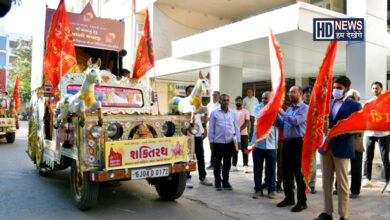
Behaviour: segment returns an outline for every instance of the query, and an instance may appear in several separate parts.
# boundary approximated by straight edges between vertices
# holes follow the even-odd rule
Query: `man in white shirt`
[[[207,104],[207,107],[209,115],[212,114],[210,113],[216,109],[220,109],[221,106],[219,100],[220,102],[220,92],[218,91],[213,91],[212,96],[212,100],[211,102]]]
[[[365,163],[366,178],[362,184],[363,187],[367,187],[372,186],[371,182],[372,168],[372,162],[374,157],[375,147],[375,143],[378,142],[379,147],[383,164],[386,182],[389,182],[390,177],[389,154],[389,132],[382,132],[366,131],[364,137],[365,144],[366,148],[366,165]],[[371,86],[374,97],[367,102],[375,100],[378,96],[382,94],[383,87],[381,82],[374,81]],[[390,185],[387,185],[386,191],[390,192]]]
[[[212,100],[207,106],[208,112],[209,117],[213,111],[221,108],[220,102],[220,92],[218,91],[213,91],[212,96]],[[210,170],[214,168],[214,154],[212,150],[210,160],[210,165],[206,168]]]
[[[202,125],[207,119],[207,113],[204,113],[200,114],[196,114],[195,117],[195,122],[198,126],[199,127],[199,131],[195,136],[195,154],[197,159],[197,163],[199,176],[200,183],[207,186],[212,186],[212,184],[206,177],[205,165],[204,160],[204,156],[203,139],[208,136],[207,135],[207,129],[205,126],[202,130]],[[191,177],[190,172],[187,172],[187,178],[186,187],[189,188],[193,188],[193,185],[191,181]],[[188,85],[185,90],[187,98],[190,94],[191,94],[194,88],[194,86],[192,85]]]
[[[254,127],[253,128],[255,118],[254,111],[255,108],[259,103],[258,99],[254,96],[253,97],[254,93],[252,88],[248,88],[247,91],[247,98],[246,96],[243,100],[243,108],[244,108],[249,111],[250,115],[249,134],[249,140],[253,139],[252,138]]]

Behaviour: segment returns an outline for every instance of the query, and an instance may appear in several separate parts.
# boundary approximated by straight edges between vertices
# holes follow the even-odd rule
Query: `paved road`
[[[27,124],[23,123],[17,137],[15,144],[9,145],[4,140],[0,140],[0,219],[123,219],[127,218],[136,219],[250,219],[282,219],[291,220],[312,219],[318,216],[323,210],[323,199],[321,181],[321,171],[317,170],[317,195],[308,194],[308,209],[296,214],[290,211],[291,207],[277,209],[276,204],[283,199],[284,193],[277,193],[277,198],[272,200],[265,197],[255,200],[250,197],[253,190],[253,173],[245,174],[241,171],[230,173],[230,181],[233,187],[233,191],[226,191],[216,192],[214,188],[205,186],[199,184],[197,172],[192,172],[194,189],[186,189],[183,196],[175,202],[166,202],[160,200],[154,188],[150,186],[144,181],[134,181],[122,182],[120,186],[114,187],[102,187],[97,206],[93,209],[85,212],[79,211],[72,203],[69,187],[69,169],[55,173],[48,177],[42,177],[37,174],[33,165],[24,151],[27,145]],[[383,179],[376,179],[372,188],[362,188],[360,198],[349,201],[350,219],[389,219],[390,213],[390,193],[379,193],[384,186]],[[337,196],[334,196],[334,218],[338,220],[337,209]],[[207,177],[213,181],[212,171],[208,170]],[[240,162],[239,162],[239,169],[243,170]]]
[[[0,219],[111,219],[220,219],[231,219],[233,218],[207,206],[200,202],[183,197],[174,202],[167,202],[160,200],[154,188],[150,186],[144,181],[130,181],[122,182],[120,186],[105,186],[101,188],[97,206],[91,210],[83,212],[78,210],[72,203],[69,187],[69,169],[57,172],[47,177],[42,177],[37,174],[33,164],[30,160],[25,152],[27,144],[27,122],[22,122],[14,144],[7,144],[5,140],[0,140]]]

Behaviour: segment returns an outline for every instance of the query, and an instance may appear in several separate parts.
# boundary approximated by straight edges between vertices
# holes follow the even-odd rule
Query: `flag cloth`
[[[320,149],[326,151],[328,145],[331,138],[344,133],[353,133],[360,132],[364,130],[369,130],[381,132],[382,131],[390,131],[390,90],[381,95],[376,99],[370,102],[365,104],[363,108],[359,111],[352,114],[346,119],[340,121],[330,130],[325,143]]]
[[[245,151],[248,155],[255,147],[257,143],[266,138],[270,132],[271,128],[284,101],[284,75],[283,71],[281,55],[279,49],[280,49],[279,44],[276,40],[273,34],[271,28],[269,31],[269,43],[270,63],[270,67],[272,88],[269,102],[260,112],[258,118],[256,122],[256,140],[254,144],[251,149]]]
[[[306,185],[308,186],[311,180],[313,165],[313,158],[317,149],[321,146],[323,138],[324,121],[325,117],[329,115],[330,109],[330,103],[332,87],[333,67],[337,49],[337,41],[331,41],[329,44],[317,77],[310,100],[307,117],[306,128],[303,144],[301,164],[302,162],[302,171]]]
[[[15,102],[15,109],[17,110],[19,109],[21,104],[20,99],[19,85],[18,76],[16,76],[15,84],[13,92],[13,96],[12,96]]]
[[[46,43],[46,47],[44,61],[44,72],[46,76],[50,81],[52,83],[53,87],[52,93],[54,94],[57,88],[60,81],[61,75],[61,64],[62,66],[62,75],[65,75],[69,69],[73,67],[77,63],[73,39],[67,14],[65,6],[64,0],[61,0],[56,11],[53,16]],[[61,56],[62,58],[62,65],[61,62]]]
[[[133,73],[131,78],[136,79],[137,79],[145,75],[146,72],[151,69],[154,65],[154,57],[153,46],[150,31],[149,14],[147,9],[146,11],[146,15],[144,27],[144,32],[139,42],[136,54],[136,58],[133,70]]]

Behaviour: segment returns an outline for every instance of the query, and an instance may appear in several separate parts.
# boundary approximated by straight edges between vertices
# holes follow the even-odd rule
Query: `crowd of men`
[[[265,196],[262,190],[267,189],[267,198],[275,199],[275,192],[284,192],[284,199],[276,205],[282,207],[293,206],[291,212],[299,212],[307,208],[306,186],[301,170],[301,162],[303,142],[305,134],[307,116],[312,90],[312,86],[307,86],[303,89],[299,86],[292,86],[288,91],[290,106],[282,105],[276,119],[267,137],[256,144],[252,152],[254,181],[254,192],[252,196],[255,199]],[[232,191],[232,187],[229,181],[229,171],[238,171],[237,166],[238,151],[242,150],[244,172],[248,174],[248,156],[245,152],[248,148],[248,139],[253,146],[258,138],[256,130],[257,124],[266,119],[258,120],[259,112],[270,102],[271,92],[267,91],[262,94],[260,103],[254,95],[253,89],[247,89],[247,97],[243,98],[239,96],[235,98],[236,110],[229,108],[230,97],[226,94],[221,94],[217,91],[213,91],[212,100],[207,106],[208,113],[197,114],[195,122],[198,126],[204,128],[195,136],[195,151],[198,163],[198,168],[200,183],[209,186],[213,185],[206,177],[203,142],[204,138],[208,137],[211,151],[210,166],[206,168],[214,170],[214,186],[218,192],[223,189]],[[366,187],[371,186],[372,170],[372,163],[374,155],[375,143],[378,142],[383,163],[386,182],[389,182],[390,175],[389,158],[389,133],[383,132],[366,131],[358,134],[342,134],[331,139],[327,151],[319,151],[321,161],[324,210],[316,219],[321,220],[333,219],[333,196],[338,195],[338,213],[341,219],[348,219],[348,200],[359,197],[361,186]],[[359,92],[350,88],[351,82],[345,75],[334,78],[330,112],[329,116],[325,118],[324,137],[328,134],[329,130],[341,120],[348,118],[351,114],[361,109]],[[314,153],[312,178],[308,187],[311,194],[316,193],[315,183],[317,166],[316,155]],[[383,85],[379,82],[372,82],[372,89],[375,100],[383,92]],[[366,149],[365,169],[364,170],[366,177],[362,184],[362,175],[363,153]],[[349,163],[351,168],[351,183],[349,188],[348,173]],[[193,185],[188,173],[187,186],[192,189]],[[189,86],[186,90],[187,95],[190,95],[193,87]],[[390,193],[390,185],[386,190]],[[296,200],[294,193],[296,187]]]

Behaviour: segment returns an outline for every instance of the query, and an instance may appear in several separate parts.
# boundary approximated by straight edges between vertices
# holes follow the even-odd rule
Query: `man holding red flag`
[[[354,149],[353,134],[343,134],[329,140],[329,147],[326,151],[320,150],[322,170],[323,176],[322,176],[324,195],[325,209],[323,213],[321,213],[317,220],[331,220],[333,212],[333,190],[334,174],[336,171],[338,198],[338,211],[341,219],[348,219],[348,213],[349,192],[348,175],[348,165],[350,161],[350,158],[354,158]],[[350,98],[347,97],[346,94],[350,88],[351,81],[345,76],[340,76],[335,79],[333,83],[333,95],[334,99],[331,100],[330,109],[329,122],[326,120],[325,125],[324,132],[326,136],[328,132],[328,125],[330,129],[341,120],[348,118],[353,113],[361,109],[361,105]]]
[[[366,162],[365,164],[366,178],[363,182],[362,186],[367,187],[371,186],[372,163],[373,161],[375,149],[375,143],[378,142],[378,146],[380,150],[385,176],[386,184],[390,179],[390,175],[389,152],[389,132],[378,132],[367,130],[364,135],[365,145],[367,149],[366,154]],[[383,87],[382,82],[374,81],[371,86],[374,98],[370,99],[369,102],[374,100],[378,98],[382,93]],[[388,186],[386,191],[390,191],[390,187]]]
[[[77,63],[75,51],[72,34],[67,14],[64,0],[61,0],[56,11],[53,16],[48,36],[46,43],[46,48],[44,60],[44,72],[47,78],[49,79],[53,86],[53,95],[57,88],[62,76],[64,75]]]
[[[136,54],[136,58],[133,70],[132,79],[137,79],[145,75],[147,71],[149,71],[154,65],[154,56],[153,47],[150,30],[149,14],[147,9],[146,11],[146,16],[144,26],[144,32],[139,42]]]
[[[292,104],[286,111],[281,109],[279,113],[283,120],[284,137],[282,157],[283,175],[283,184],[285,197],[283,201],[277,204],[278,207],[283,207],[296,204],[295,203],[293,187],[295,178],[297,186],[297,195],[298,201],[295,207],[290,210],[293,212],[299,212],[307,208],[305,190],[306,186],[303,180],[303,176],[301,170],[301,163],[303,139],[305,132],[307,114],[308,106],[302,102],[302,97],[303,93],[301,87],[297,86],[292,86],[289,91],[289,97]]]

